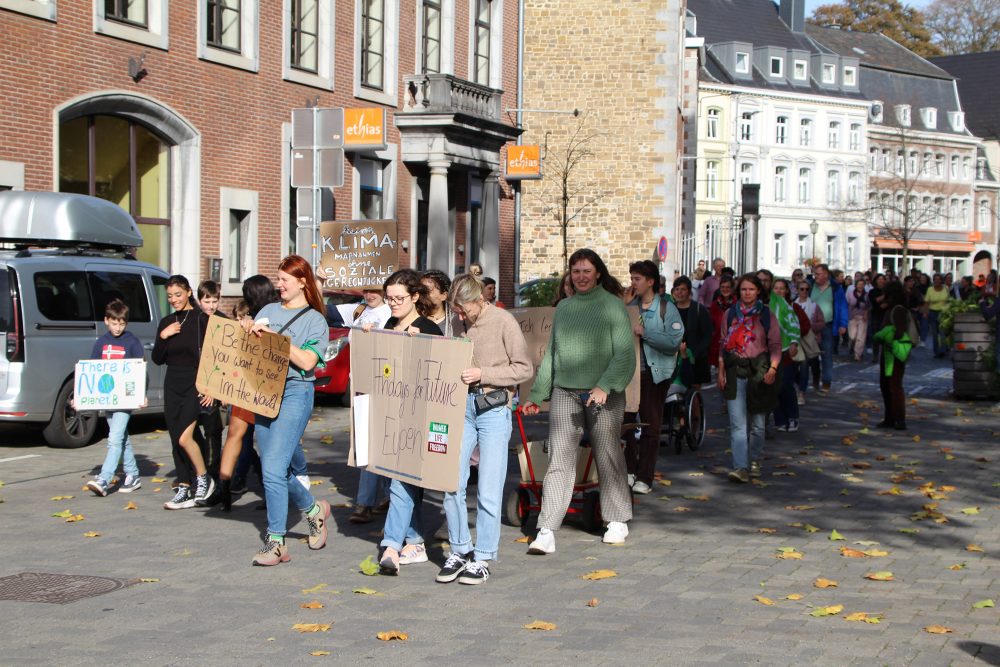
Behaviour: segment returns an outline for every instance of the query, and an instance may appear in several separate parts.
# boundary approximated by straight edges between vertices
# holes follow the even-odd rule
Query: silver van
[[[98,422],[98,412],[78,412],[72,408],[74,365],[90,355],[95,340],[106,331],[102,318],[107,302],[120,297],[129,307],[129,329],[143,342],[148,362],[159,320],[170,310],[165,297],[167,274],[161,268],[135,260],[131,250],[142,245],[142,238],[132,217],[114,203],[88,196],[64,193],[0,191],[0,332],[6,347],[0,358],[0,421],[44,423],[43,437],[52,447],[75,448],[92,442]],[[163,412],[163,368],[150,362],[147,381],[148,413]]]

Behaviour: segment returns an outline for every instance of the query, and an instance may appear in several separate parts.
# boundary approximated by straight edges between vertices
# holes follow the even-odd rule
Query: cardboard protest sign
[[[275,417],[280,409],[289,362],[290,338],[270,332],[262,332],[260,337],[246,332],[236,321],[214,315],[209,318],[208,330],[204,338],[196,382],[198,391],[228,404],[237,406],[267,417]]]
[[[381,288],[387,278],[398,269],[397,225],[395,220],[361,220],[341,222],[325,222],[320,225],[321,249],[322,255],[318,274],[327,287],[345,289]]]
[[[455,491],[458,486],[460,454],[468,391],[461,379],[461,372],[472,365],[472,343],[468,340],[425,335],[412,336],[391,331],[375,330],[367,333],[355,330],[351,344],[351,380],[355,395],[352,404],[352,449],[347,463],[357,466],[366,461],[368,470],[425,488],[443,491]]]
[[[508,311],[515,317],[525,337],[534,367],[534,375],[519,386],[520,402],[526,401],[536,378],[538,370],[547,348],[552,329],[555,307],[533,307],[531,308],[515,308]],[[636,372],[626,390],[626,412],[638,412],[640,396],[639,359],[639,340],[635,338]],[[630,323],[634,326],[639,320],[640,315],[638,307],[628,307]],[[544,411],[548,409],[548,402],[539,407]]]
[[[74,397],[77,410],[130,410],[139,408],[146,398],[146,380],[147,366],[143,359],[80,360],[75,366],[74,387]]]

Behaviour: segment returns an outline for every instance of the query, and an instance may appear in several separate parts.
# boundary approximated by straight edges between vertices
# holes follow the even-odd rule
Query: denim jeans
[[[781,365],[782,382],[779,392],[779,404],[774,413],[774,422],[776,426],[786,426],[792,421],[799,421],[799,408],[797,400],[797,388],[796,383],[799,373],[800,362],[791,362]]]
[[[466,501],[466,491],[472,453],[478,444],[480,454],[477,500],[475,559],[479,561],[494,560],[497,556],[500,534],[504,482],[506,478],[509,442],[512,426],[510,409],[506,406],[497,407],[477,416],[475,408],[475,394],[468,394],[460,459],[458,491],[444,494],[444,505],[452,553],[464,554],[473,550],[472,540],[468,525],[468,513]]]
[[[751,413],[749,417],[751,421],[748,435],[747,385],[749,380],[739,378],[732,378],[737,384],[736,398],[727,401],[730,426],[733,469],[748,469],[751,461],[759,461],[763,458],[764,433],[766,413]]]
[[[948,349],[944,341],[944,337],[940,332],[940,311],[930,310],[929,309],[927,319],[932,339],[933,353],[936,355],[947,353]]]
[[[390,504],[384,528],[384,537],[379,546],[392,547],[397,551],[401,551],[404,541],[408,544],[423,544],[424,540],[422,536],[423,529],[421,512],[424,489],[392,478],[390,485]]]
[[[821,353],[820,357],[821,361],[821,382],[825,385],[832,384],[833,353],[835,338],[839,333],[835,332],[833,322],[828,322],[825,326],[822,332],[822,336],[820,341]]]
[[[139,477],[139,472],[127,428],[131,413],[130,411],[113,411],[106,414],[109,427],[108,444],[108,450],[99,477],[105,482],[110,485],[118,466],[118,462],[122,459],[124,471],[127,476]]]
[[[357,497],[356,496],[355,505],[371,507],[376,504],[379,496],[384,496],[388,495],[389,489],[389,479],[381,475],[370,472],[366,469],[361,469],[360,474]]]
[[[286,534],[289,501],[302,511],[310,510],[315,502],[313,496],[295,477],[290,468],[297,449],[301,453],[300,441],[312,413],[314,394],[313,382],[291,380],[286,382],[279,413],[274,419],[257,415],[255,428],[262,466],[268,526],[268,534],[282,536]]]

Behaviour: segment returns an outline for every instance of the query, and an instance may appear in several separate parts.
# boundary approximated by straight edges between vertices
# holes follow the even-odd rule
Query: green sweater
[[[599,286],[564,300],[558,304],[553,320],[550,340],[529,397],[530,402],[538,404],[550,399],[553,386],[574,390],[587,391],[597,387],[608,393],[624,391],[635,373],[635,339],[628,314],[622,300]]]

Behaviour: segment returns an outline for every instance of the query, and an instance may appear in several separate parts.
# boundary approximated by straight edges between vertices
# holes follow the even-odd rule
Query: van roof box
[[[133,218],[120,207],[106,200],[79,194],[47,192],[2,191],[0,195],[0,242],[21,245],[49,247],[91,247],[109,249],[121,249],[142,247],[143,239]]]

